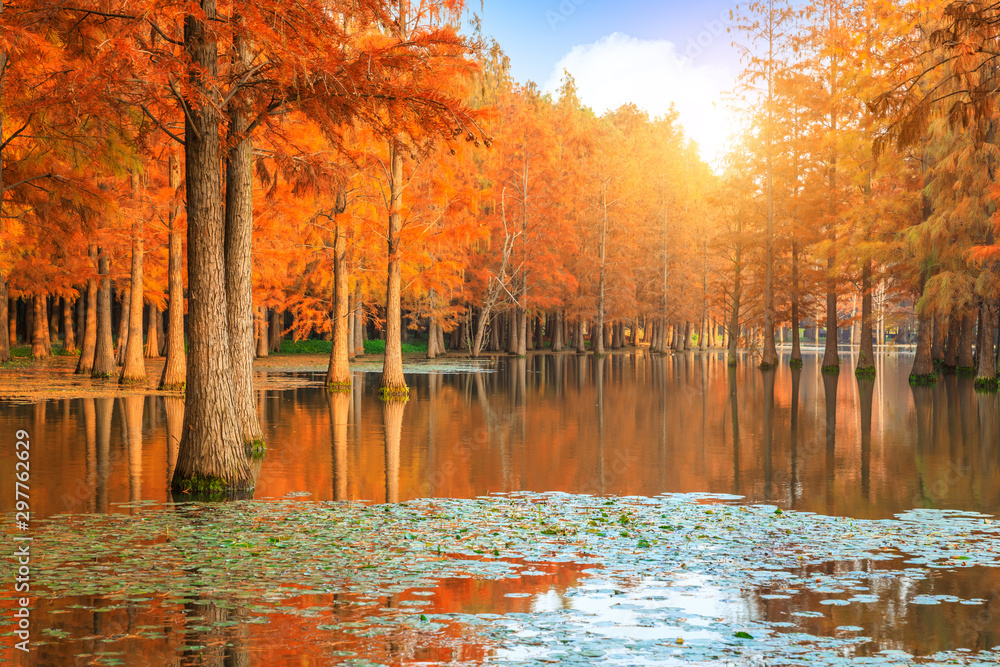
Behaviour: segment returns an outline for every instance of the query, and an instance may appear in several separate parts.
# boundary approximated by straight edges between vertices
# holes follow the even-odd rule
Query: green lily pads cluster
[[[1000,522],[979,513],[915,510],[888,520],[859,520],[730,503],[733,498],[695,494],[616,498],[560,494],[510,494],[468,500],[428,499],[393,505],[284,500],[135,507],[132,514],[57,516],[35,524],[32,577],[42,596],[79,608],[106,611],[203,604],[242,612],[206,621],[206,629],[268,622],[268,614],[294,614],[314,621],[318,630],[375,638],[401,629],[432,634],[459,625],[491,646],[493,664],[548,664],[555,662],[639,664],[652,662],[841,665],[853,659],[869,664],[894,665],[910,661],[970,665],[1000,663],[1000,646],[974,652],[957,649],[913,658],[890,651],[858,651],[871,641],[861,626],[842,626],[831,637],[806,633],[799,624],[831,614],[833,609],[877,602],[865,582],[873,577],[921,579],[940,569],[1000,568]],[[432,613],[431,595],[441,581],[458,578],[481,580],[527,579],[543,574],[542,565],[563,563],[582,568],[582,581],[559,593],[557,602],[539,594],[525,610],[507,613]],[[816,607],[794,610],[783,622],[754,615],[743,593],[752,590],[777,603],[793,603],[807,593],[822,599]],[[332,619],[325,606],[303,609],[287,603],[295,598],[341,596],[371,611],[350,623]],[[829,562],[885,563],[880,571],[815,575],[809,569]],[[982,605],[983,600],[919,593],[908,604]],[[382,606],[387,597],[407,593],[411,599],[388,609]],[[45,634],[45,642],[80,640],[57,631]],[[330,648],[324,658],[332,662],[354,660]],[[0,566],[9,581],[13,575],[13,564],[7,559]],[[520,596],[516,591],[502,597],[514,605]]]

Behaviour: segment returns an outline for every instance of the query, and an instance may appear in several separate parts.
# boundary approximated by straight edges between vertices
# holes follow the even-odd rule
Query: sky
[[[731,0],[703,0],[699,2],[663,0],[485,0],[481,10],[477,2],[473,8],[483,17],[484,33],[495,37],[511,61],[512,74],[518,82],[534,81],[546,92],[556,92],[565,68],[575,77],[582,102],[600,113],[631,101],[654,116],[665,113],[673,102],[688,135],[698,143],[703,158],[716,164],[736,126],[724,96],[733,89],[740,64],[738,52],[731,46],[730,13],[737,5]]]

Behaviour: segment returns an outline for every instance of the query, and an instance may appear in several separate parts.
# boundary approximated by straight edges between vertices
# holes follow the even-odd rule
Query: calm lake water
[[[741,495],[743,502],[854,518],[887,518],[913,508],[956,509],[1000,515],[1000,402],[995,394],[975,394],[971,380],[944,375],[935,387],[909,387],[910,356],[881,357],[875,380],[856,380],[848,363],[839,377],[820,374],[816,356],[807,356],[803,369],[763,373],[749,363],[729,370],[721,353],[656,356],[638,353],[599,358],[562,355],[499,360],[494,367],[452,372],[439,363],[407,376],[412,397],[399,414],[385,411],[377,396],[377,373],[355,372],[352,395],[329,395],[321,385],[323,374],[300,371],[259,376],[273,388],[258,392],[258,405],[268,444],[254,497],[399,502],[425,497],[470,498],[493,493],[525,491],[650,496],[678,491]],[[181,399],[156,396],[0,402],[0,434],[26,429],[32,438],[32,513],[37,517],[78,513],[136,513],[134,501],[170,502],[167,488],[183,412]],[[875,595],[873,603],[828,609],[822,618],[792,617],[796,609],[818,609],[819,600],[800,595],[791,600],[770,589],[747,590],[738,600],[712,589],[679,596],[676,604],[707,613],[796,622],[794,630],[831,636],[855,626],[873,639],[857,655],[895,648],[919,655],[954,648],[985,649],[1000,644],[1000,574],[986,568],[934,572],[932,576],[882,578],[883,563],[833,563],[815,575],[856,572],[858,587]],[[143,656],[128,664],[202,664],[204,652],[178,650],[185,645],[212,644],[179,622],[184,610],[75,612],[73,598],[40,601],[35,622],[57,619],[70,634],[89,638],[49,645],[34,664],[73,664],[72,654],[98,655],[103,635],[114,648]],[[432,590],[410,592],[385,601],[389,607],[417,598],[431,600],[435,612],[514,613],[585,604],[600,628],[629,628],[631,623],[600,596],[587,596],[587,577],[580,567],[532,564],[531,576],[495,581],[448,579]],[[273,623],[245,633],[247,659],[224,664],[313,664],[309,645],[350,648],[352,640],[332,644],[298,615],[286,620],[294,632]],[[457,630],[445,629],[437,646],[414,643],[397,636],[365,645],[371,659],[384,662],[482,660],[505,649],[477,644]],[[923,606],[908,603],[919,594],[983,599],[982,605]],[[163,627],[163,637],[153,644],[128,637],[127,627]],[[0,475],[1,507],[12,511],[13,474]],[[0,470],[14,470],[13,447],[0,448]],[[359,608],[339,599],[338,622],[347,622]],[[639,582],[622,596],[647,596],[655,582]],[[301,608],[333,604],[303,596]],[[631,631],[655,639],[656,628]]]

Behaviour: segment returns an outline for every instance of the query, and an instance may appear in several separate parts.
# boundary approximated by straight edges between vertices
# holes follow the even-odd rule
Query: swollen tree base
[[[379,396],[381,400],[386,401],[402,399],[408,399],[409,395],[409,389],[405,384],[400,386],[384,386],[379,389]]]
[[[914,374],[909,375],[909,384],[916,386],[928,386],[936,384],[938,380],[936,373],[920,374]]]
[[[977,370],[975,367],[967,366],[958,366],[956,369],[956,375],[959,377],[967,378],[976,376]]]
[[[777,362],[773,363],[770,363],[763,361],[759,364],[758,368],[763,371],[768,371],[773,370],[777,368]]]
[[[352,385],[350,381],[345,381],[339,382],[333,381],[335,382],[327,382],[326,386],[328,393],[351,393]]]
[[[995,377],[991,378],[987,377],[980,377],[975,379],[974,387],[977,392],[990,393],[996,393],[1000,387],[1000,379]]]
[[[790,368],[801,369],[804,365],[804,361],[800,358],[794,358],[794,357],[790,359],[789,364]]]
[[[876,376],[877,372],[875,366],[859,366],[855,370],[856,377],[872,378]]]
[[[833,364],[829,365],[823,365],[821,368],[821,372],[824,374],[828,374],[832,375],[839,374],[841,369],[839,364]]]

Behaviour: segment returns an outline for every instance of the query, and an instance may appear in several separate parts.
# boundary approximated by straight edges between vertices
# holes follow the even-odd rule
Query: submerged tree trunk
[[[936,381],[932,355],[933,319],[930,315],[918,315],[918,328],[916,354],[910,376],[910,382],[918,384],[932,383]]]
[[[873,313],[871,288],[872,261],[868,259],[864,264],[862,270],[862,305],[860,343],[856,370],[856,374],[873,375],[875,371],[875,361],[873,345]]]
[[[115,352],[116,365],[123,365],[125,358],[125,352],[127,348],[129,329],[129,312],[131,305],[131,289],[127,287],[121,296],[121,308],[118,326],[118,337]]]
[[[98,292],[96,300],[95,352],[91,374],[93,378],[111,378],[117,369],[114,354],[112,335],[112,290],[110,276],[110,259],[105,249],[98,248],[98,273],[99,279]]]
[[[948,335],[945,346],[944,359],[944,368],[948,373],[953,373],[957,370],[959,350],[961,342],[962,332],[962,316],[957,312],[952,312],[949,318]]]
[[[996,390],[998,385],[996,359],[994,349],[994,340],[997,324],[997,312],[995,304],[989,299],[983,299],[980,308],[981,340],[982,346],[978,353],[978,366],[975,383],[976,389],[986,391]]]
[[[169,229],[168,244],[168,303],[169,309],[166,336],[166,360],[159,383],[159,390],[183,390],[185,386],[187,362],[186,357],[184,329],[184,299],[182,270],[183,264],[183,255],[182,236],[176,221],[177,205],[172,203],[169,212],[168,225]],[[168,162],[169,185],[176,193],[180,186],[180,168],[177,159],[171,155]]]
[[[185,150],[188,235],[189,315],[189,346],[184,423],[172,485],[175,490],[197,492],[253,489],[254,482],[235,408],[228,323],[224,242],[225,226],[221,197],[221,164],[218,110],[216,104],[190,104],[185,117]],[[195,66],[192,70],[191,85],[209,98],[214,94],[218,65],[218,52],[214,34],[195,14],[185,16],[184,45]],[[208,21],[217,20],[215,0],[201,0],[201,7]]]

